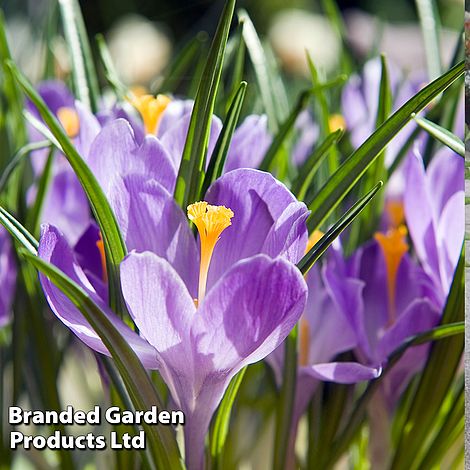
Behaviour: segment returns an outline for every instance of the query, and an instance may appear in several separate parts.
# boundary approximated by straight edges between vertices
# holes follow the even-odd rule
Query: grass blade
[[[204,195],[212,182],[221,176],[229,149],[232,137],[239,119],[245,96],[247,84],[246,82],[241,82],[236,94],[231,102],[229,110],[221,132],[219,136],[210,161],[204,180],[204,182],[201,193]]]
[[[219,23],[199,85],[190,122],[177,179],[175,190],[175,199],[183,208],[190,203],[198,200],[203,181],[206,156],[212,116],[217,92],[220,80],[226,45],[235,5],[235,0],[227,0]]]
[[[433,137],[462,157],[465,158],[465,147],[463,142],[454,134],[448,130],[433,122],[423,117],[415,116],[414,119],[420,127],[430,134]]]
[[[223,449],[227,438],[230,418],[232,408],[237,394],[244,377],[246,370],[246,366],[232,379],[226,391],[219,407],[215,418],[211,440],[210,449],[212,460],[212,469],[217,470],[223,468],[221,461]]]
[[[296,104],[285,121],[281,125],[275,136],[262,161],[259,168],[262,170],[267,171],[271,168],[273,162],[281,147],[283,146],[299,115],[307,106],[312,93],[310,89],[304,91],[300,94]]]
[[[383,185],[384,184],[380,181],[364,196],[359,200],[341,217],[309,251],[300,261],[297,266],[304,275],[308,272],[313,265],[333,242],[348,226],[371,201]]]
[[[297,177],[292,184],[292,190],[299,200],[305,201],[308,205],[308,203],[305,199],[314,176],[317,171],[324,160],[332,146],[336,145],[343,135],[343,131],[340,129],[331,133],[330,133],[322,143],[316,147],[313,153],[308,157],[306,161],[300,169]]]
[[[420,21],[423,36],[429,79],[434,79],[441,75],[442,67],[440,52],[440,42],[439,38],[440,32],[440,22],[436,5],[433,0],[416,0],[416,4]]]
[[[429,84],[409,100],[380,126],[343,164],[329,179],[321,189],[308,208],[313,212],[308,221],[309,232],[318,228],[338,205],[370,166],[385,147],[405,124],[409,122],[413,114],[418,112],[463,74],[465,65],[463,61],[443,75]]]
[[[59,0],[59,3],[66,40],[69,47],[70,56],[72,63],[72,73],[76,94],[79,100],[93,112],[97,112],[97,104],[99,93],[96,71],[94,65],[90,47],[83,20],[79,6],[76,0]]]
[[[32,254],[36,256],[39,245],[37,240],[30,234],[28,230],[24,227],[8,212],[4,208],[0,206],[0,222],[8,231],[17,242]]]

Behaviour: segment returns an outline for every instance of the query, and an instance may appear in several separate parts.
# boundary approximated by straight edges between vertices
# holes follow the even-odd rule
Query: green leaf
[[[237,28],[236,36],[232,39],[235,41],[236,49],[235,57],[234,61],[233,70],[231,74],[229,98],[226,105],[230,107],[226,110],[228,114],[232,102],[239,90],[239,85],[243,80],[246,47],[245,43],[243,39],[243,25],[240,23]]]
[[[128,99],[129,94],[127,86],[123,84],[115,67],[110,54],[109,50],[107,46],[103,35],[99,33],[96,37],[96,43],[97,43],[100,56],[104,69],[106,78],[108,82],[111,86],[115,93],[118,99],[124,102]]]
[[[285,142],[296,121],[298,116],[307,106],[312,93],[310,89],[304,91],[300,94],[296,104],[285,121],[281,125],[275,136],[262,161],[259,168],[264,171],[268,171],[271,167],[274,160],[280,149]]]
[[[72,75],[77,98],[92,111],[96,113],[99,92],[96,72],[84,23],[79,6],[76,0],[59,0],[59,5],[63,23],[66,41],[69,48],[69,54],[72,64]]]
[[[219,407],[214,421],[213,430],[211,434],[210,449],[212,460],[212,464],[211,469],[216,470],[223,467],[221,461],[223,449],[227,438],[231,413],[234,402],[239,389],[244,377],[246,370],[246,366],[232,379],[226,391]]]
[[[127,250],[112,210],[102,190],[93,174],[65,133],[62,127],[33,87],[12,62],[9,62],[9,67],[15,79],[36,107],[44,121],[49,128],[64,154],[77,176],[87,196],[101,231],[104,243],[109,284],[110,307],[117,312],[125,312],[125,305],[120,292],[119,271],[119,265],[126,254]]]
[[[416,4],[420,21],[423,38],[425,52],[429,78],[434,79],[441,75],[442,71],[442,67],[440,53],[440,20],[438,15],[437,6],[433,0],[416,0]]]
[[[318,71],[309,53],[307,51],[306,55],[313,87],[315,93],[316,103],[315,101],[317,113],[319,117],[320,135],[325,138],[331,133],[330,122],[330,116],[325,84],[321,83]],[[338,153],[333,146],[328,153],[328,173],[333,173],[338,168]]]
[[[101,339],[113,358],[126,387],[135,409],[140,410],[147,410],[154,406],[163,409],[162,403],[156,392],[150,379],[135,353],[129,346],[104,312],[99,308],[82,288],[53,265],[32,254],[24,249],[22,255],[37,269],[51,280],[71,301],[81,312]],[[154,426],[142,424],[157,468],[182,468],[178,447],[174,436],[170,428],[163,426]]]
[[[29,210],[26,219],[26,226],[35,234],[38,232],[43,204],[45,199],[48,187],[52,177],[52,171],[54,159],[54,148],[51,147],[47,160],[37,187],[37,192],[32,206]]]
[[[331,468],[334,463],[347,449],[361,427],[364,419],[367,406],[369,401],[380,384],[407,350],[411,347],[427,343],[433,341],[440,341],[434,345],[434,349],[446,341],[458,340],[463,341],[459,338],[465,331],[465,325],[463,321],[439,326],[407,339],[389,356],[387,365],[380,376],[369,383],[365,391],[355,405],[352,413],[342,432],[333,443],[329,451],[329,459],[325,464],[324,468]],[[409,467],[390,467],[393,468],[411,468]],[[430,399],[426,399],[426,404]]]
[[[340,167],[323,186],[309,207],[312,213],[308,221],[308,225],[310,232],[318,228],[338,205],[374,161],[384,148],[412,117],[413,113],[418,112],[463,74],[465,65],[462,61],[456,66],[418,92],[380,126]]]
[[[300,169],[297,177],[292,184],[292,192],[296,195],[298,199],[304,201],[308,204],[308,200],[305,199],[315,174],[324,160],[328,156],[328,152],[332,146],[336,145],[343,135],[343,130],[340,129],[329,134],[324,141],[317,146],[313,152],[307,159]]]
[[[204,195],[212,182],[221,176],[229,149],[231,140],[237,124],[243,104],[245,96],[247,84],[246,82],[241,82],[236,94],[231,102],[229,110],[221,132],[219,136],[216,144],[205,176],[201,194]]]
[[[300,261],[297,266],[304,275],[308,272],[313,265],[333,242],[337,238],[371,201],[383,185],[384,184],[380,181],[364,196],[359,200],[336,222]]]
[[[414,119],[420,127],[430,134],[430,135],[438,140],[459,155],[465,158],[465,147],[463,142],[454,134],[448,130],[433,122],[423,117],[415,116]]]
[[[270,70],[266,55],[255,28],[248,14],[245,10],[240,10],[238,13],[239,22],[243,25],[243,37],[253,66],[263,105],[267,115],[270,128],[274,134],[277,132],[279,124],[278,116],[282,115],[282,110],[279,110],[278,97],[270,77]]]
[[[276,422],[274,443],[273,470],[284,470],[286,466],[287,451],[290,439],[291,428],[296,389],[297,375],[297,348],[298,324],[294,328],[289,334],[284,343],[284,360],[282,382],[276,416]]]
[[[36,239],[30,234],[28,230],[24,227],[10,214],[2,207],[0,205],[0,222],[8,231],[21,246],[28,250],[32,254],[36,256],[39,244]]]
[[[177,53],[167,70],[165,70],[163,82],[158,85],[158,89],[153,91],[162,93],[167,92],[174,92],[180,83],[186,76],[190,68],[191,64],[195,62],[199,53],[201,52],[202,46],[207,40],[205,35],[198,34],[193,38]]]
[[[407,418],[400,433],[400,437],[392,464],[392,469],[412,468],[422,446],[452,383],[457,369],[460,363],[464,345],[463,337],[449,338],[434,345],[430,353],[424,370],[409,409]],[[448,324],[460,324],[463,329],[464,308],[464,257],[462,253],[456,270],[441,322],[442,328],[448,327]]]
[[[205,164],[212,117],[223,64],[225,48],[233,15],[235,0],[228,0],[225,5],[209,54],[204,71],[201,78],[195,100],[177,179],[175,190],[175,200],[184,208],[189,204],[198,200],[203,181]]]
[[[18,150],[13,156],[6,167],[3,171],[0,177],[0,193],[2,193],[7,185],[10,178],[19,165],[27,155],[36,150],[44,149],[51,146],[50,140],[45,140],[43,141],[35,142],[25,145]]]

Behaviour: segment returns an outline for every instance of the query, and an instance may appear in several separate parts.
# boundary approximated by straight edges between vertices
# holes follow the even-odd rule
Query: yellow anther
[[[397,228],[403,225],[405,217],[404,206],[402,201],[394,200],[387,201],[385,209],[388,215],[391,224],[393,228]]]
[[[212,255],[216,244],[219,239],[222,232],[231,225],[231,220],[234,215],[232,211],[224,206],[213,206],[204,201],[200,201],[188,206],[187,210],[188,218],[194,223],[198,230],[200,238],[201,252],[199,281],[198,300],[199,305],[205,294],[209,267]]]
[[[305,253],[308,253],[313,247],[324,235],[324,233],[319,230],[314,230],[310,236],[309,236]]]
[[[299,359],[298,361],[300,366],[307,366],[309,361],[310,341],[310,326],[308,321],[303,314],[300,320],[299,325]]]
[[[387,273],[387,283],[389,303],[389,319],[391,325],[396,321],[396,307],[395,302],[397,273],[402,259],[409,247],[405,239],[407,232],[406,227],[402,225],[397,228],[389,230],[386,234],[382,233],[376,233],[374,236],[382,250],[385,261]]]
[[[66,133],[70,138],[74,138],[78,135],[80,128],[80,124],[78,114],[73,108],[67,107],[60,107],[57,112],[57,117],[62,125]]]
[[[105,255],[104,244],[101,233],[99,235],[99,239],[96,243],[96,245],[99,251],[101,263],[102,271],[102,278],[104,282],[107,282],[108,280],[106,263],[106,259]]]
[[[346,122],[343,116],[339,114],[334,114],[329,117],[329,122],[328,120],[330,131],[330,132],[334,132],[340,129],[346,129]]]
[[[146,95],[133,95],[130,101],[134,107],[138,110],[142,117],[144,123],[146,134],[156,134],[160,120],[166,108],[171,101],[169,97],[160,94],[155,97],[152,95],[144,94]]]

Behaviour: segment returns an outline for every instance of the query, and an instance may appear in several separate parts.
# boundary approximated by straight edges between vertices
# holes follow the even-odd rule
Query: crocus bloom
[[[8,233],[3,227],[0,227],[0,283],[1,287],[0,294],[0,328],[4,326],[9,322],[11,306],[13,299],[16,277],[16,267],[13,255],[13,250]]]
[[[407,181],[404,202],[406,220],[416,253],[426,272],[433,280],[443,304],[451,284],[462,246],[464,235],[464,160],[445,147],[434,155],[426,171],[419,153],[410,156],[407,162],[406,175]]]
[[[139,356],[146,367],[158,368],[169,388],[176,405],[186,413],[185,444],[188,468],[202,467],[204,439],[211,417],[232,377],[246,365],[262,359],[281,343],[298,320],[305,306],[307,290],[303,277],[293,264],[302,256],[307,234],[305,223],[308,211],[286,188],[269,174],[255,170],[241,169],[226,173],[210,187],[205,197],[208,201],[189,206],[188,213],[200,233],[200,251],[183,212],[176,204],[168,191],[155,181],[138,174],[128,174],[114,180],[108,194],[127,245],[131,252],[121,264],[121,287],[128,309],[142,336],[131,331],[106,305],[106,288],[97,247],[98,235],[91,232],[74,253],[58,230],[50,226],[44,226],[40,242],[39,255],[57,266],[82,286],[107,314]],[[74,306],[42,275],[42,285],[52,310],[87,345],[100,352],[107,353],[100,340]],[[87,261],[80,266],[78,259]]]
[[[381,63],[380,58],[375,58],[368,61],[364,66],[362,76],[353,75],[343,89],[342,96],[342,110],[350,136],[352,145],[357,148],[374,132],[377,116],[381,75]],[[408,80],[404,80],[399,69],[388,61],[388,69],[393,100],[393,110],[397,109],[407,101],[417,91],[417,87]],[[391,141],[387,148],[386,155],[386,161],[387,167],[392,163],[401,147],[413,130],[413,125],[408,125]]]

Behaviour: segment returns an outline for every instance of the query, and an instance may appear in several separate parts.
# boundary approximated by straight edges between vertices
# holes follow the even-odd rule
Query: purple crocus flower
[[[357,148],[374,132],[377,115],[381,74],[381,63],[380,58],[375,58],[368,61],[364,66],[362,76],[353,75],[343,89],[342,98],[342,110],[350,136],[352,145]],[[401,72],[394,64],[388,61],[388,69],[393,99],[393,110],[396,110],[417,92],[417,86],[410,81],[403,79]],[[389,166],[393,161],[406,140],[413,130],[413,125],[407,125],[388,145],[386,153],[386,165]]]
[[[443,304],[449,290],[460,254],[464,236],[464,160],[447,148],[443,148],[434,155],[426,171],[421,157],[417,151],[408,158],[406,172],[406,188],[404,196],[404,204],[406,220],[415,251],[427,274],[431,277]]]
[[[10,311],[13,298],[16,279],[16,267],[13,255],[13,250],[8,232],[2,227],[0,227],[0,283],[1,287],[0,294],[0,328],[6,325],[10,319]]]
[[[185,440],[187,468],[202,468],[204,439],[211,417],[232,377],[246,365],[261,360],[281,344],[304,310],[307,293],[305,281],[294,264],[303,255],[307,234],[305,223],[309,211],[286,188],[269,174],[255,170],[241,169],[226,173],[210,187],[203,202],[189,206],[188,215],[198,229],[200,237],[200,249],[183,213],[166,189],[155,181],[138,174],[124,174],[114,180],[108,194],[130,253],[121,264],[121,287],[128,309],[142,336],[132,332],[106,305],[106,290],[97,247],[98,233],[91,231],[74,252],[58,230],[50,226],[43,227],[39,250],[39,256],[56,265],[80,285],[106,313],[136,352],[146,367],[159,369],[177,406],[186,413]],[[41,276],[42,285],[52,310],[79,338],[96,351],[107,353],[101,341],[72,304],[47,278]]]

